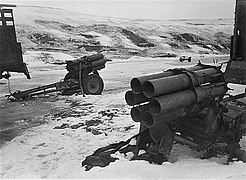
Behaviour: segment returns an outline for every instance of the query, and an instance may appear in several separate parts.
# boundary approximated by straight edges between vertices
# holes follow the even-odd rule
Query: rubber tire
[[[100,95],[102,92],[104,88],[104,84],[102,79],[99,75],[95,74],[90,74],[92,75],[89,75],[85,77],[84,78],[82,83],[84,91],[85,94]]]

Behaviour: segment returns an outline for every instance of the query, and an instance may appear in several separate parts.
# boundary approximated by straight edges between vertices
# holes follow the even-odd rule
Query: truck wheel
[[[104,84],[102,79],[99,75],[95,74],[93,74],[86,76],[83,80],[83,87],[85,94],[100,95],[102,92],[104,88]]]

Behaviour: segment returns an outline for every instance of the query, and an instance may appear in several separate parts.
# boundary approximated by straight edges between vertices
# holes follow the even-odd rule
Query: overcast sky
[[[208,18],[208,19],[215,18],[213,19],[222,18],[234,18],[234,10],[235,0],[170,0],[130,0],[97,0],[99,1],[91,0],[74,0],[70,1],[60,0],[0,0],[1,3],[13,3],[19,5],[28,5],[56,7],[66,9],[73,11],[77,11],[83,13],[104,16],[128,18],[160,19],[179,19]]]

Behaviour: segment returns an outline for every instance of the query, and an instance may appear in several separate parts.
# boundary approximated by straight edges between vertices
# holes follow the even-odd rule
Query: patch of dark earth
[[[70,125],[69,123],[64,123],[58,126],[56,126],[52,129],[58,129],[56,130],[63,129],[76,129],[81,128],[86,130],[86,132],[89,132],[93,134],[94,135],[105,134],[106,137],[107,135],[106,130],[113,130],[114,128],[109,125],[113,123],[112,120],[115,117],[119,117],[119,114],[127,114],[127,111],[122,110],[124,109],[115,108],[111,108],[109,109],[103,110],[98,112],[98,116],[86,121],[80,122],[79,123]],[[129,125],[131,126],[121,127],[125,130],[123,131],[128,131],[132,129],[135,126],[133,125]],[[97,127],[102,124],[106,125],[106,128]],[[105,118],[102,120],[103,117],[107,117]],[[73,117],[77,117],[79,116],[75,116]]]
[[[49,120],[50,113],[53,107],[51,102],[54,101],[55,96],[48,96],[50,97],[42,98],[33,98],[26,101],[9,101],[6,99],[1,99],[0,104],[0,120],[1,118],[0,125],[0,147],[2,147],[5,143],[10,141],[16,137],[22,134],[28,129],[41,125],[48,122]]]

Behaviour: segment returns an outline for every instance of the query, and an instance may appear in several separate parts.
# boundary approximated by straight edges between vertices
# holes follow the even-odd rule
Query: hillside
[[[135,55],[145,57],[145,56],[158,57],[170,57],[188,53],[209,54],[229,54],[230,37],[232,33],[233,26],[232,19],[198,20],[200,19],[161,20],[139,19],[126,19],[120,18],[102,17],[73,12],[67,10],[61,9],[30,6],[20,6],[14,9],[18,40],[21,41],[24,50],[54,50],[65,51],[70,54],[75,56],[79,56],[95,52],[102,52],[106,55],[121,58],[126,58]]]

